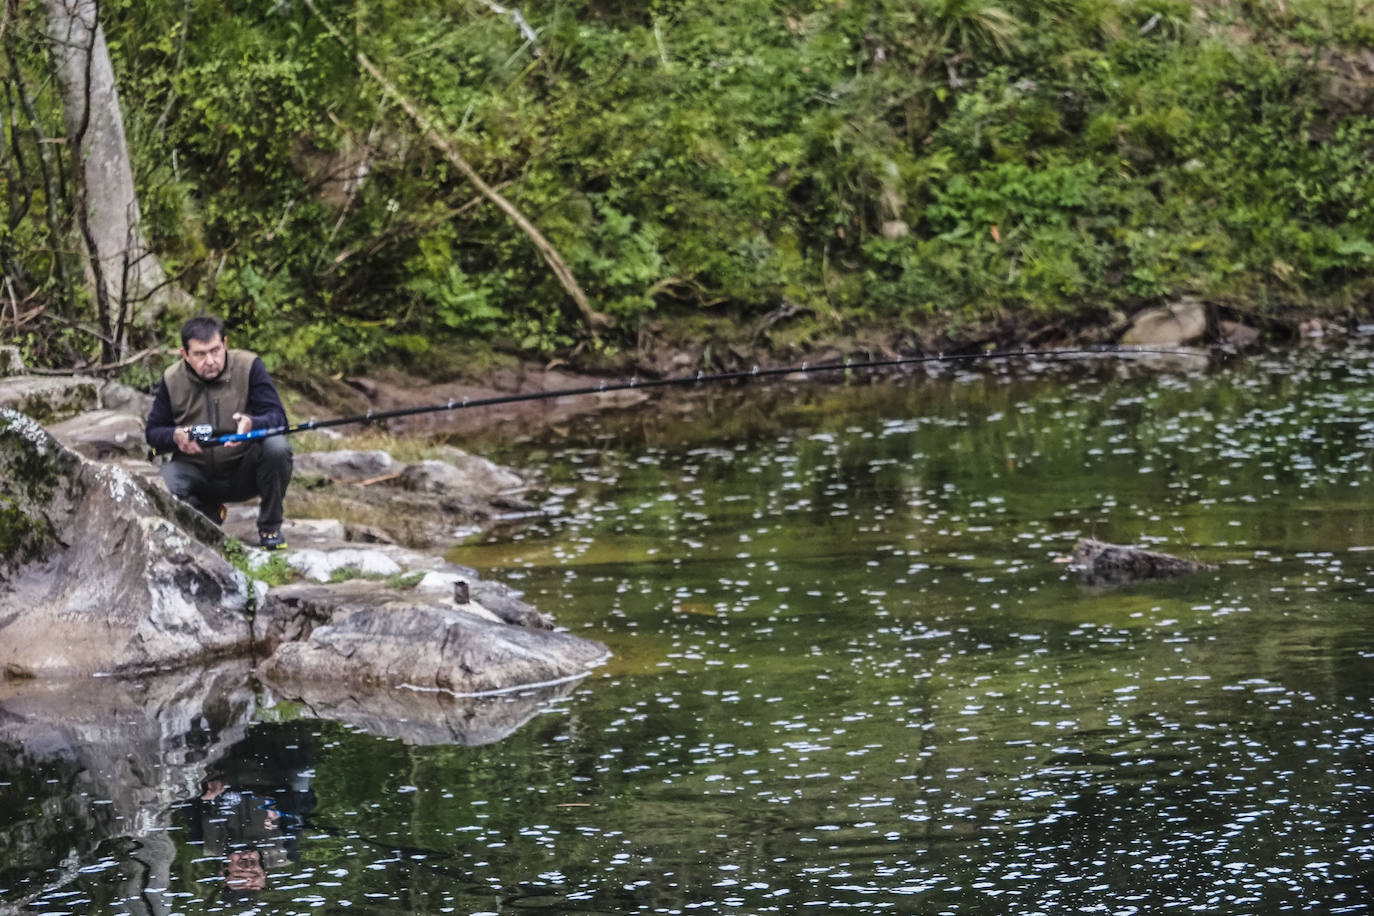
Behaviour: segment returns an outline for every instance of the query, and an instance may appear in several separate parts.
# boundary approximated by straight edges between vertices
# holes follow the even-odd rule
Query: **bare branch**
[[[82,366],[66,369],[45,369],[33,367],[27,367],[25,371],[29,374],[51,376],[64,376],[84,374],[97,375],[116,371],[138,363],[154,355],[176,354],[177,350],[160,346],[155,346],[140,351],[115,362]]]
[[[492,0],[479,0],[488,8],[499,15],[504,15],[511,19],[532,49],[532,53],[537,57],[542,56],[542,52],[537,43],[537,33],[527,22],[519,10],[511,10]]]

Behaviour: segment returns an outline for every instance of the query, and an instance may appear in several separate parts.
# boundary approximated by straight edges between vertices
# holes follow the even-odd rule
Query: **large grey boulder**
[[[551,620],[520,599],[520,593],[437,556],[387,544],[355,545],[336,540],[346,529],[335,521],[301,523],[291,530],[311,544],[284,554],[285,563],[316,580],[272,589],[250,581],[219,554],[227,535],[157,484],[117,465],[87,460],[22,414],[0,409],[0,679],[95,674],[134,675],[257,651],[271,656],[261,668],[279,683],[310,684],[328,681],[370,689],[411,685],[458,694],[479,694],[577,678],[607,655],[605,646],[555,631]],[[58,429],[74,442],[103,455],[106,421],[132,438],[142,423],[129,415],[94,414]],[[238,547],[251,570],[279,557],[248,547]],[[236,509],[227,534],[253,524],[251,506]],[[119,458],[152,473],[152,464]],[[399,490],[419,502],[435,499]]]
[[[296,684],[327,683],[367,688],[402,686],[465,695],[489,693],[581,677],[609,655],[604,645],[553,630],[520,626],[494,621],[451,602],[408,602],[404,598],[378,605],[351,602],[346,594],[273,591],[260,616],[282,641],[258,671],[277,691],[291,694]]]
[[[26,415],[43,424],[54,423],[97,408],[100,404],[100,386],[95,380],[82,378],[21,375],[0,378],[0,408],[10,408]]]
[[[248,649],[251,636],[247,623],[251,597],[247,579],[208,544],[186,533],[188,529],[213,542],[220,534],[192,510],[117,466],[88,461],[62,445],[33,420],[11,410],[0,409],[0,672],[12,676],[130,673],[171,668]]]

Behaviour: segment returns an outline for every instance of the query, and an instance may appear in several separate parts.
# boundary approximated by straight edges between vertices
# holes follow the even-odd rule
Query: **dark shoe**
[[[265,550],[274,550],[285,549],[287,546],[279,530],[271,531],[261,530],[259,533],[259,546]]]

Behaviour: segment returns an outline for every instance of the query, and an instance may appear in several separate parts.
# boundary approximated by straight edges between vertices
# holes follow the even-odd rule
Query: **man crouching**
[[[187,320],[181,331],[181,359],[166,370],[156,390],[146,424],[146,441],[158,452],[172,452],[172,459],[159,470],[170,491],[218,524],[223,522],[223,504],[259,497],[258,526],[260,547],[271,550],[286,547],[281,535],[284,496],[292,475],[292,454],[285,436],[277,435],[220,446],[200,443],[191,434],[191,426],[207,424],[216,436],[287,425],[286,416],[274,384],[261,360],[253,352],[227,349],[223,321],[210,315]]]

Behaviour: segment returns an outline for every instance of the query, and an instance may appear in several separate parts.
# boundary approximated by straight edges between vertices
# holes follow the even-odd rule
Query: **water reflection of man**
[[[261,850],[256,848],[234,849],[229,854],[223,870],[226,891],[233,895],[245,895],[255,893],[266,888],[267,882],[266,868]]]
[[[206,853],[232,855],[241,849],[256,852],[259,865],[264,869],[299,858],[298,840],[303,821],[295,814],[280,809],[277,797],[248,790],[233,788],[221,778],[213,777],[208,780],[200,797],[192,803],[189,814],[189,840],[203,843]]]
[[[308,816],[316,801],[312,785],[315,757],[313,736],[306,724],[296,723],[252,729],[210,767],[200,792],[183,803],[188,843],[201,846],[206,857],[219,859],[219,877],[223,878],[222,893],[226,899],[250,899],[267,888],[271,871],[300,858],[299,843]]]

